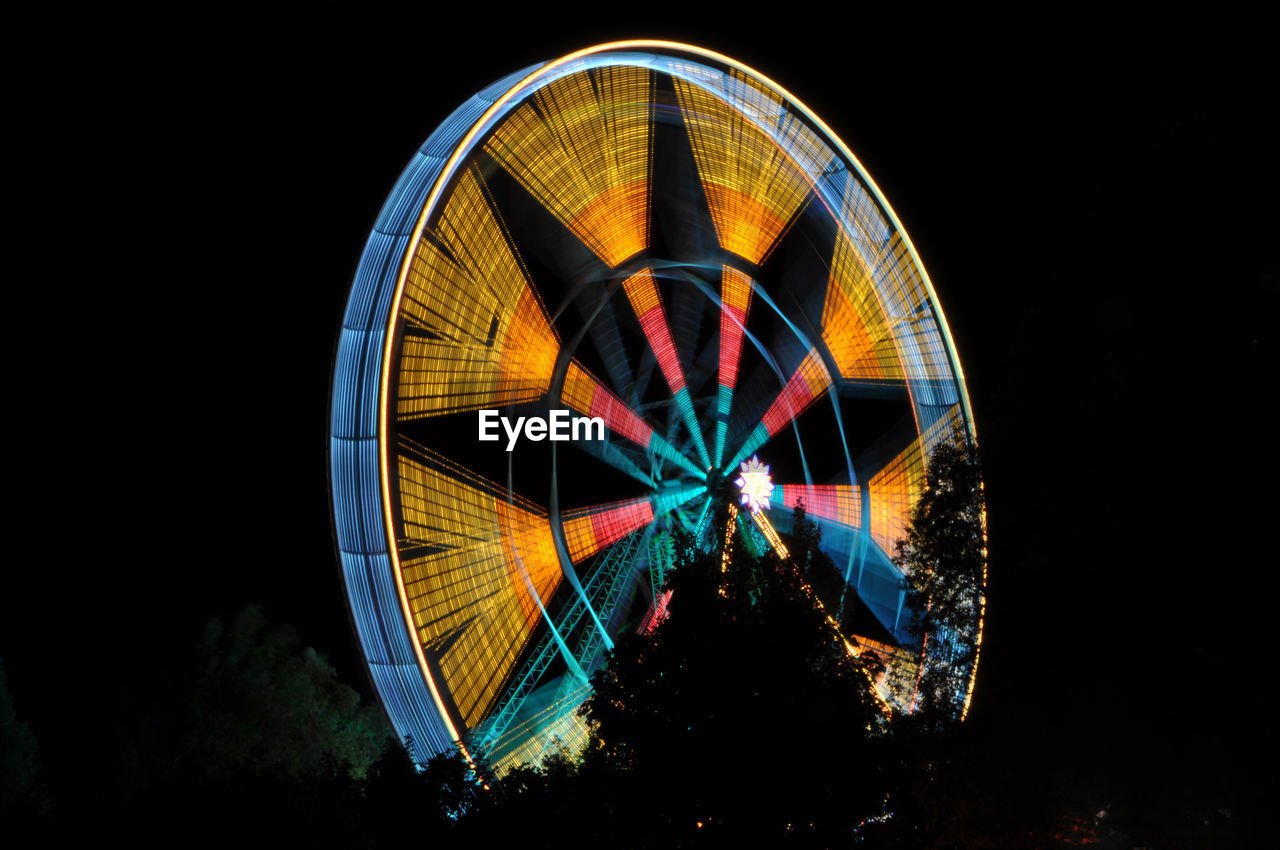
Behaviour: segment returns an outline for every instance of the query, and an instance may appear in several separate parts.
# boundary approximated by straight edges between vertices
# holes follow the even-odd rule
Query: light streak
[[[750,277],[728,266],[722,266],[720,339],[719,337],[719,369],[717,407],[717,419],[714,446],[714,464],[718,469],[722,463],[732,399],[738,373],[742,339],[750,307],[752,289]]]
[[[562,403],[590,417],[602,418],[608,428],[635,444],[679,465],[696,477],[705,480],[706,473],[673,447],[575,360],[569,364],[561,394]]]
[[[432,652],[462,723],[473,727],[490,708],[505,676],[540,619],[540,604],[551,598],[562,577],[546,512],[433,453],[421,452],[421,460],[402,453],[398,460],[404,538],[396,546],[401,558],[404,596],[419,647]]]
[[[577,563],[653,520],[654,514],[652,503],[647,497],[566,512],[563,517],[564,539],[572,562]]]
[[[500,124],[484,147],[514,178],[609,266],[616,267],[648,245],[649,227],[653,72],[639,67],[614,66],[586,69],[544,85]]]
[[[672,339],[667,318],[650,269],[643,269],[624,280],[623,288],[654,354],[687,428],[693,438],[694,445],[704,469],[709,467],[710,461],[700,426],[695,415],[678,354]]]

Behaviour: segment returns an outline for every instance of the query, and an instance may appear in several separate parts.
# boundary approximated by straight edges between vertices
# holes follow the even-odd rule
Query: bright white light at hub
[[[740,475],[734,482],[739,488],[741,493],[741,504],[747,507],[753,513],[766,509],[770,506],[774,486],[771,481],[770,467],[761,463],[755,454],[749,460],[741,464]]]

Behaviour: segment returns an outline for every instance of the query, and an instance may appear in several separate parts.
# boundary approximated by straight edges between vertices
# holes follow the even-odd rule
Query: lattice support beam
[[[473,731],[471,737],[475,747],[480,750],[491,747],[509,727],[558,654],[564,654],[564,641],[556,641],[556,635],[567,636],[572,634],[587,613],[587,608],[581,595],[575,595],[536,646],[533,652],[512,681],[490,717]],[[597,565],[585,589],[601,621],[607,621],[612,612],[634,558],[640,536],[639,532],[633,532],[597,556]],[[571,668],[578,667],[580,671],[577,675],[565,677],[581,682],[590,677],[590,671],[582,663],[591,656],[584,655],[584,639],[580,638],[576,648],[566,659]],[[603,637],[598,629],[588,628],[587,634]],[[599,653],[599,641],[593,644]]]

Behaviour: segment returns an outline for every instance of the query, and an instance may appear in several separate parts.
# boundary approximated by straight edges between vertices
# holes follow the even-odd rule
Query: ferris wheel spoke
[[[673,79],[698,172],[721,247],[761,266],[811,196],[811,187],[832,161],[830,153],[803,121],[788,110],[779,95],[758,85],[734,69],[705,87],[675,75]],[[767,121],[759,121],[757,116],[769,116]]]
[[[570,560],[577,563],[593,555],[606,546],[654,520],[653,502],[647,496],[635,499],[613,502],[564,512],[561,517],[566,547]]]
[[[652,110],[654,79],[651,70],[634,67],[593,68],[556,80],[536,92],[531,101],[522,105],[499,126],[485,146],[485,150],[535,198],[610,267],[616,267],[649,245],[652,150]]]
[[[441,672],[454,690],[454,711],[462,726],[471,727],[481,720],[514,659],[482,651],[497,636],[506,646],[525,647],[562,579],[548,514],[534,504],[431,451],[402,439],[397,459],[403,528],[396,547],[404,595],[425,657]]]
[[[910,276],[910,271],[889,260],[899,258],[886,254],[880,240],[864,232],[862,227],[868,227],[867,197],[856,180],[846,174],[841,196],[842,213],[846,220],[859,223],[854,229],[841,229],[836,237],[822,317],[822,339],[844,383],[855,389],[885,387],[906,390],[906,374],[895,338],[896,323],[891,321],[879,291],[898,293],[902,287],[892,283]],[[877,286],[876,271],[887,282],[884,287]]]
[[[629,533],[650,523],[656,518],[671,512],[685,503],[706,492],[705,485],[698,483],[672,483],[657,489],[651,496],[591,506],[564,512],[562,518],[566,546],[571,561],[576,563]]]
[[[716,501],[709,497],[702,502],[702,506],[699,512],[698,518],[695,524],[695,538],[700,533],[711,514],[711,510],[714,506]]]
[[[726,468],[733,468],[766,443],[786,425],[795,419],[830,388],[832,380],[816,349],[811,349],[807,354],[746,440]]]
[[[478,168],[464,172],[438,223],[417,242],[408,270],[401,308],[407,324],[398,367],[396,416],[404,420],[537,400],[547,393],[560,343],[501,218],[495,214]]]
[[[803,501],[806,517],[850,528],[859,528],[861,523],[861,489],[856,485],[774,484],[769,510],[792,510]]]
[[[698,468],[604,386],[576,361],[570,361],[561,393],[562,402],[585,416],[602,419],[607,428],[630,441],[646,451],[679,465],[694,476],[705,480],[706,473]]]
[[[719,372],[714,450],[714,468],[720,468],[723,458],[724,446],[737,378],[743,337],[751,299],[751,280],[746,275],[728,266],[722,268],[721,321],[719,340]]]
[[[686,379],[671,334],[667,318],[652,273],[648,268],[629,276],[623,283],[624,291],[640,323],[649,346],[656,358],[683,421],[691,436],[703,470],[709,468],[710,460],[700,426],[696,418]]]
[[[897,540],[905,538],[912,505],[919,499],[925,485],[927,457],[937,445],[964,429],[960,405],[956,404],[866,479],[868,519],[866,526],[871,537],[887,556],[895,551]]]

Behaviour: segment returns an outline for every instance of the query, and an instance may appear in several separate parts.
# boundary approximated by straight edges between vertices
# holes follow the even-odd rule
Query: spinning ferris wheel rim
[[[361,475],[376,473],[381,530],[369,527],[371,507],[366,499],[355,521],[367,527],[360,531],[365,542],[381,536],[382,552],[390,562],[398,611],[409,640],[384,654],[402,658],[408,648],[449,740],[463,740],[424,653],[422,640],[418,640],[396,537],[397,520],[390,459],[393,427],[391,407],[392,379],[396,373],[397,325],[401,318],[406,285],[414,259],[414,251],[459,173],[460,167],[478,154],[480,142],[490,137],[515,108],[541,86],[588,68],[604,67],[613,58],[656,70],[671,70],[647,64],[661,57],[705,61],[711,67],[736,70],[773,91],[788,110],[794,110],[813,126],[874,197],[877,205],[892,223],[892,231],[901,237],[930,305],[939,303],[933,285],[906,230],[876,183],[836,133],[789,91],[752,68],[714,51],[675,42],[641,40],[608,43],[591,47],[536,67],[512,74],[491,86],[454,112],[419,149],[422,155],[433,144],[450,152],[440,168],[430,178],[429,189],[416,188],[416,198],[409,197],[409,208],[417,212],[410,231],[398,235],[402,251],[388,303],[376,292],[378,305],[370,310],[372,319],[385,308],[383,322],[372,321],[368,328],[361,363],[365,379],[376,355],[378,363],[375,415],[369,408],[367,395],[374,389],[365,382],[359,420],[372,428],[374,434],[361,434],[366,443],[371,435],[376,446],[377,463],[358,464]],[[937,308],[930,316],[937,324],[962,411],[963,426],[972,439],[973,423],[964,377],[943,312]],[[331,470],[340,553],[348,552],[342,545],[344,514],[338,491],[349,489],[351,475],[348,470],[346,487],[338,486],[343,478],[335,447]],[[385,218],[413,192],[401,186],[414,167],[412,162],[385,204],[366,248],[366,258]],[[377,679],[375,653],[358,624],[369,667],[389,715],[394,715],[384,680]],[[339,370],[335,367],[332,438],[339,441]],[[478,113],[466,114],[466,107],[478,98],[489,104]],[[353,589],[344,558],[344,569],[354,616],[357,594]],[[360,270],[347,308],[350,314],[357,299]],[[403,736],[405,727],[417,724],[400,722],[392,722]],[[467,122],[464,132],[459,126],[449,127],[460,118]],[[353,517],[345,515],[348,537]],[[556,530],[557,538],[563,543],[563,530]],[[412,683],[400,685],[413,691]],[[380,588],[384,603],[386,588]]]

